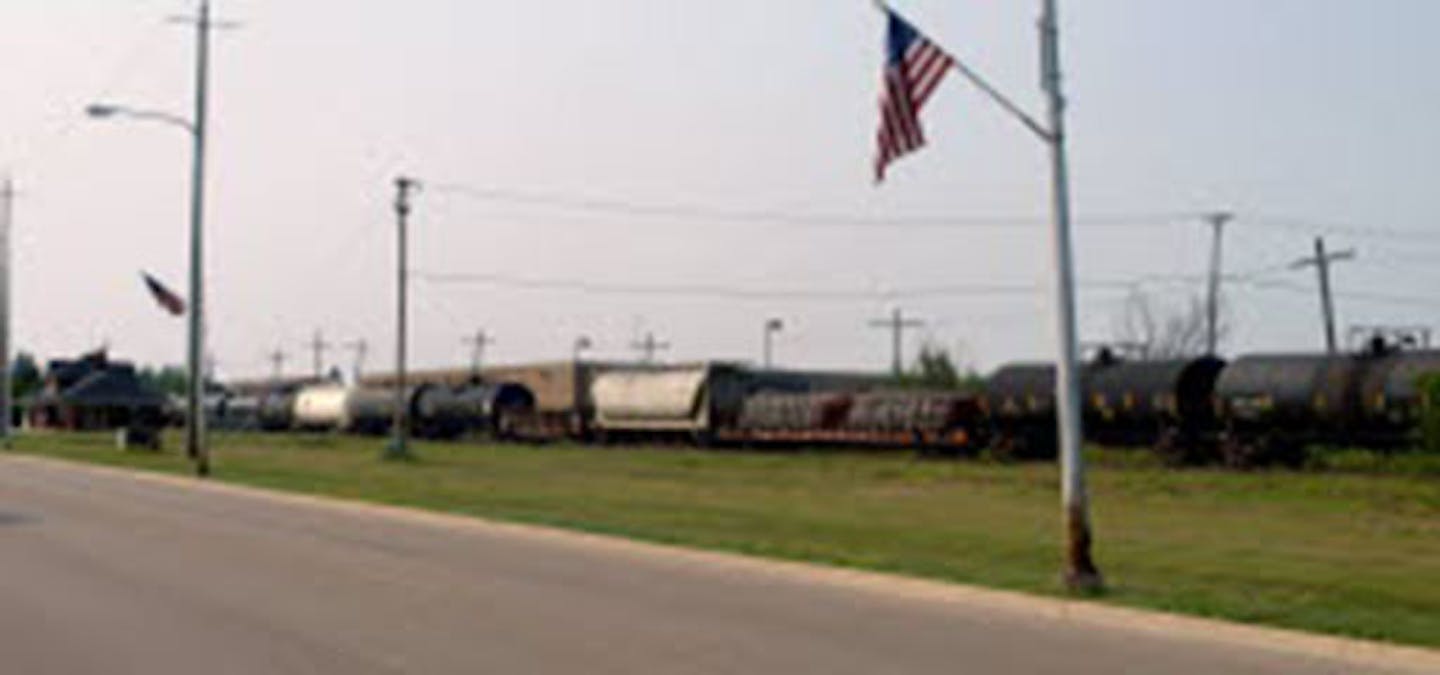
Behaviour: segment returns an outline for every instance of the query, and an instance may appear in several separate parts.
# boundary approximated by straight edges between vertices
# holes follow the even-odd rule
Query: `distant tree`
[[[166,394],[180,396],[185,394],[188,383],[188,376],[186,370],[178,366],[168,365],[157,368],[152,366],[142,367],[137,371],[137,375],[141,382],[149,387]]]
[[[1169,308],[1158,308],[1155,298],[1137,289],[1127,297],[1124,308],[1114,327],[1115,343],[1122,351],[1142,360],[1160,360],[1191,357],[1204,354],[1207,348],[1207,327],[1208,315],[1205,302],[1199,296],[1187,296],[1180,305]],[[1218,331],[1221,338],[1228,332],[1229,327],[1222,307]]]
[[[11,366],[12,388],[13,395],[18,398],[30,395],[38,391],[42,387],[43,383],[41,372],[34,356],[26,351],[19,351]]]
[[[932,343],[927,343],[922,346],[913,366],[898,378],[899,384],[906,387],[930,389],[960,389],[973,387],[980,379],[972,368],[963,368],[957,365],[949,350]]]

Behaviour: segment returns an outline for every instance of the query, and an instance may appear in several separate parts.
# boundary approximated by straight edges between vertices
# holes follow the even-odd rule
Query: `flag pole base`
[[[1100,595],[1106,590],[1103,577],[1093,560],[1091,553],[1092,538],[1088,522],[1083,509],[1076,506],[1067,508],[1067,535],[1065,572],[1062,580],[1067,590],[1075,595]]]

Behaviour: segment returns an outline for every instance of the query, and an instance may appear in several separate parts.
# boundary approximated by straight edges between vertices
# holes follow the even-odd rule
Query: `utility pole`
[[[190,273],[189,286],[189,314],[187,362],[188,369],[186,450],[195,465],[196,475],[204,477],[210,474],[210,458],[206,444],[202,402],[204,382],[202,363],[205,340],[204,256],[203,239],[205,154],[208,123],[208,83],[210,35],[214,26],[211,20],[210,0],[201,0],[199,15],[194,22],[197,31],[194,115],[191,121],[193,134]]]
[[[487,335],[484,329],[479,329],[474,335],[463,340],[463,344],[469,345],[472,349],[471,360],[471,366],[472,376],[479,378],[482,370],[484,350],[487,345],[494,344],[494,340],[492,336]]]
[[[0,365],[0,408],[0,447],[9,448],[12,434],[12,376],[13,360],[11,356],[11,282],[13,277],[11,271],[11,245],[13,222],[15,190],[11,179],[8,175],[0,187]]]
[[[271,364],[272,368],[272,379],[278,382],[282,377],[284,363],[287,358],[287,354],[280,348],[277,349],[268,354],[267,358]]]
[[[649,364],[654,363],[657,352],[667,350],[671,347],[670,343],[658,341],[653,332],[648,332],[643,340],[631,343],[631,348],[642,353],[642,363]]]
[[[1319,279],[1321,307],[1324,324],[1327,349],[1329,354],[1335,354],[1338,350],[1333,299],[1331,287],[1330,266],[1333,262],[1351,260],[1356,257],[1356,251],[1352,249],[1327,253],[1323,237],[1316,237],[1314,244],[1315,256],[1301,259],[1292,264],[1292,269],[1300,269],[1311,266],[1316,267]]]
[[[1218,353],[1218,322],[1220,289],[1222,270],[1222,249],[1224,227],[1234,219],[1234,215],[1227,212],[1218,212],[1207,216],[1207,222],[1213,227],[1213,241],[1210,265],[1207,305],[1207,353],[1213,356]]]
[[[353,382],[357,387],[360,384],[363,372],[363,368],[364,362],[368,353],[368,341],[362,338],[346,343],[344,346],[355,353],[355,357],[352,374]]]
[[[1082,451],[1083,437],[1075,292],[1071,230],[1070,197],[1065,116],[1066,100],[1063,94],[1057,0],[1042,0],[1043,8],[1039,25],[1041,36],[1042,87],[1047,95],[1049,116],[1048,137],[1052,162],[1052,187],[1054,202],[1053,245],[1059,357],[1056,384],[1062,482],[1062,501],[1066,538],[1066,564],[1063,580],[1072,591],[1092,592],[1103,587],[1103,579],[1091,556],[1092,539]]]
[[[868,324],[874,328],[886,329],[892,331],[892,373],[897,377],[902,376],[904,371],[903,348],[903,341],[904,331],[908,328],[918,328],[924,326],[924,322],[917,319],[904,319],[903,310],[897,307],[893,311],[891,318],[873,320]]]
[[[396,372],[394,398],[393,438],[385,453],[387,459],[408,459],[410,455],[408,447],[409,423],[406,402],[407,311],[408,275],[407,234],[408,218],[411,211],[411,194],[420,188],[419,182],[411,178],[402,176],[396,178],[394,183],[397,193],[394,205],[397,221],[397,301]]]
[[[324,354],[332,345],[328,342],[324,340],[322,331],[317,329],[308,345],[312,352],[313,375],[316,380],[322,379],[324,372]]]

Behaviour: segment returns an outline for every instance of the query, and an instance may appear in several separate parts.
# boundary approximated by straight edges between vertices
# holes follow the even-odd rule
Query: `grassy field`
[[[886,571],[1038,593],[1058,593],[1059,522],[1056,470],[1051,466],[922,461],[900,454],[746,454],[686,450],[419,444],[417,463],[378,462],[382,441],[324,436],[215,436],[216,478],[245,484],[624,535],[640,539]],[[1099,601],[1428,646],[1440,646],[1440,480],[1426,473],[1393,475],[1371,473],[1237,474],[1197,470],[1181,472],[1108,458],[1092,468],[1091,487],[1100,563],[1112,587]],[[184,472],[187,465],[173,451],[162,454],[117,451],[108,436],[54,436],[22,437],[15,451],[157,471]]]

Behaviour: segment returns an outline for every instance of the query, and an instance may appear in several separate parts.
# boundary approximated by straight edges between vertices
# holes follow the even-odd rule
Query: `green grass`
[[[237,483],[615,534],[640,539],[908,574],[1043,594],[1059,593],[1059,514],[1056,470],[1050,466],[921,461],[901,454],[751,454],[686,450],[419,444],[417,463],[380,462],[384,440],[321,436],[215,436],[216,478]],[[1440,481],[1430,474],[1334,473],[1228,473],[1206,470],[1176,471],[1101,454],[1089,477],[1099,560],[1111,587],[1098,601],[1421,645],[1440,646]],[[171,437],[167,453],[119,452],[109,437],[52,435],[19,438],[16,451],[176,474],[188,470]]]

